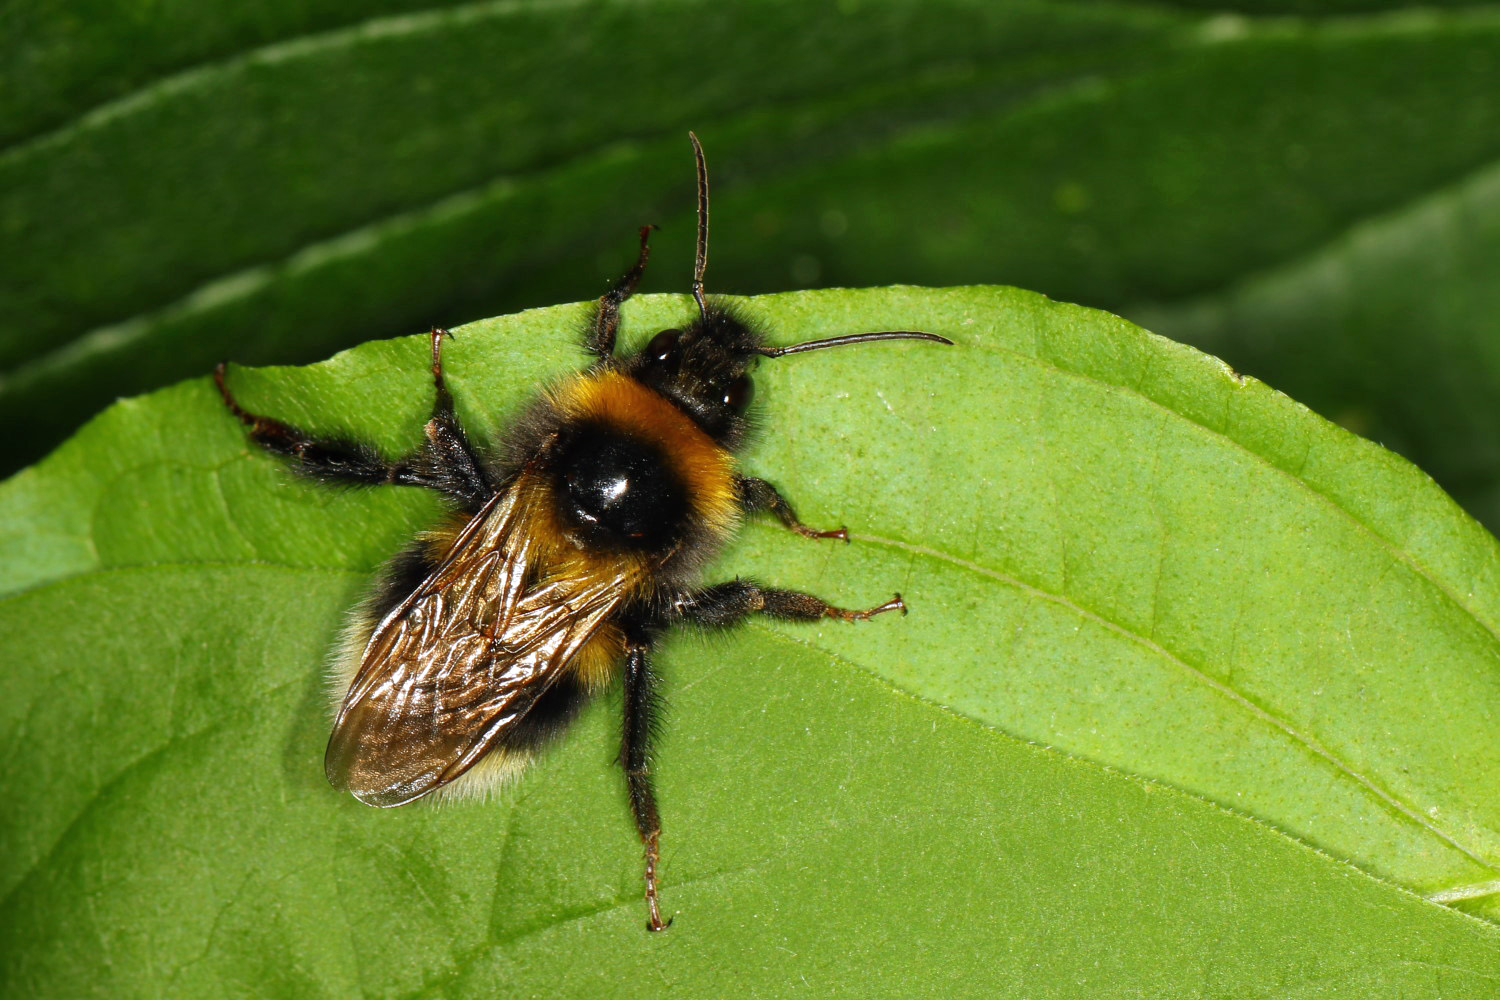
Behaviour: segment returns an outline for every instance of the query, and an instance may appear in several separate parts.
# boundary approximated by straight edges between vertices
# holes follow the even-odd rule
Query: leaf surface
[[[678,921],[666,935],[645,934],[638,854],[614,757],[618,695],[599,699],[565,740],[499,800],[373,811],[331,791],[320,776],[329,706],[320,664],[374,568],[440,511],[429,496],[395,489],[332,493],[298,481],[246,442],[204,378],[114,406],[44,463],[0,485],[1,626],[12,666],[0,679],[0,729],[11,808],[0,819],[0,981],[9,995],[396,996],[703,994],[938,995],[1493,995],[1500,933],[1419,893],[1492,915],[1497,807],[1488,721],[1497,709],[1497,544],[1412,466],[1213,360],[1109,316],[1009,289],[894,289],[775,295],[745,302],[778,342],[870,329],[917,328],[950,335],[958,345],[888,344],[765,362],[758,376],[764,430],[744,466],[777,482],[809,524],[850,526],[851,545],[810,542],[763,523],[748,526],[711,576],[745,574],[861,607],[901,590],[913,613],[857,626],[753,624],[721,638],[676,634],[661,650],[670,713],[658,760],[665,825],[664,899]],[[357,433],[394,452],[416,444],[429,402],[424,337],[369,344],[310,368],[230,372],[245,405],[319,430]],[[491,439],[541,381],[573,369],[580,306],[472,323],[449,345],[450,380],[466,424]],[[626,307],[629,343],[684,320],[687,299],[646,296]]]
[[[593,294],[628,261],[634,227],[656,221],[666,235],[647,290],[679,290],[690,266],[692,173],[684,132],[696,128],[709,150],[721,237],[715,241],[713,287],[747,293],[835,285],[1007,283],[1118,312],[1218,355],[1417,460],[1486,522],[1496,523],[1496,358],[1496,200],[1461,196],[1493,171],[1500,148],[1500,23],[1493,4],[1281,3],[1228,14],[1222,5],[873,0],[858,3],[514,0],[423,5],[205,1],[152,11],[15,0],[0,42],[12,85],[0,88],[0,241],[12,249],[0,278],[0,469],[34,460],[107,402],[201,372],[226,356],[252,363],[302,363],[369,339]],[[1343,249],[1374,225],[1449,199],[1446,224],[1396,228],[1375,260]],[[1289,269],[1302,277],[1268,309],[1244,311],[1242,289]]]

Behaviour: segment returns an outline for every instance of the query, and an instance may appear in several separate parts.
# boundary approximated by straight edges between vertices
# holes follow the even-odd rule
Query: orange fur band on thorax
[[[572,377],[548,393],[561,414],[570,419],[585,419],[608,424],[657,447],[684,486],[696,516],[715,534],[727,533],[733,526],[739,511],[734,482],[734,460],[732,454],[715,441],[671,401],[635,379],[616,371],[608,370]]]

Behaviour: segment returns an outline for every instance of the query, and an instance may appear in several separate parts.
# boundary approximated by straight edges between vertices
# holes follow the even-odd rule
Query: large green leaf
[[[36,457],[108,400],[194,374],[226,355],[257,362],[309,361],[362,340],[589,294],[624,265],[635,225],[655,221],[680,234],[689,224],[692,179],[684,132],[695,127],[708,145],[724,224],[758,235],[716,249],[716,287],[748,292],[837,284],[1007,282],[1123,313],[1211,350],[1407,452],[1491,521],[1500,457],[1488,443],[1498,419],[1492,274],[1500,267],[1494,199],[1464,197],[1500,154],[1500,18],[1493,4],[1280,1],[1231,15],[1207,5],[969,0],[528,2],[338,4],[240,0],[151,7],[13,0],[0,39],[7,75],[0,96],[0,242],[10,249],[0,282],[0,416],[6,469]],[[1302,275],[1267,318],[1205,322],[1204,301],[1217,304],[1287,268]],[[1402,218],[1437,200],[1449,203],[1454,226],[1395,227],[1372,268],[1342,255],[1368,224]],[[685,250],[648,278],[652,288],[681,288]]]
[[[1414,203],[1361,223],[1330,243],[1216,292],[1171,303],[1135,304],[1128,311],[1133,318],[1217,353],[1233,356],[1253,371],[1274,371],[1278,386],[1317,405],[1341,422],[1406,454],[1417,456],[1470,511],[1493,528],[1500,524],[1500,445],[1495,430],[1500,427],[1500,283],[1493,279],[1500,267],[1500,170],[1493,166],[1438,189]]]
[[[319,774],[329,703],[319,664],[374,567],[439,510],[425,493],[327,491],[297,480],[249,444],[204,378],[113,407],[47,461],[0,486],[1,622],[9,667],[0,683],[8,810],[0,820],[0,980],[7,995],[394,996],[717,994],[1128,996],[1493,996],[1500,931],[1437,900],[1493,915],[1500,805],[1489,721],[1500,707],[1500,548],[1418,470],[1214,361],[1107,316],[1011,289],[808,292],[749,301],[781,343],[806,335],[908,326],[949,334],[959,345],[894,344],[767,362],[759,377],[765,430],[744,464],[779,483],[810,523],[850,525],[853,544],[811,543],[764,523],[749,526],[712,575],[748,574],[855,605],[905,593],[913,614],[854,627],[754,624],[720,640],[677,636],[662,650],[671,712],[660,755],[669,933],[646,935],[635,842],[613,753],[618,696],[601,699],[560,746],[498,801],[374,811],[336,794]],[[429,399],[422,337],[367,345],[309,369],[231,372],[245,403],[314,428],[349,430],[394,450],[417,442]],[[540,381],[575,366],[576,305],[472,324],[450,345],[450,378],[466,423],[491,437]],[[682,297],[641,297],[627,308],[632,343],[687,313]]]

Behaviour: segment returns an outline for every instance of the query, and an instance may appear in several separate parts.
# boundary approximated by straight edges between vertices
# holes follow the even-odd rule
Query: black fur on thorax
[[[538,394],[512,423],[504,440],[495,451],[490,470],[493,479],[504,484],[500,490],[510,489],[523,470],[529,467],[549,478],[554,475],[558,446],[572,437],[575,422],[568,419],[554,406],[544,392]],[[680,519],[659,551],[661,559],[654,574],[654,579],[665,600],[696,583],[699,573],[720,550],[724,539],[696,516],[689,515]],[[572,379],[611,369],[630,374],[628,366],[632,357],[617,359],[605,359]],[[672,468],[670,455],[662,459],[667,468]]]

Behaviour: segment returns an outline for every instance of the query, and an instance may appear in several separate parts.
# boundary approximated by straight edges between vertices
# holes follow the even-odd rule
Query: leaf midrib
[[[520,11],[570,8],[583,5],[588,0],[482,0],[469,4],[427,7],[380,15],[307,32],[290,34],[258,46],[219,53],[207,60],[171,68],[56,123],[12,139],[0,149],[0,165],[33,149],[64,143],[73,132],[130,112],[131,107],[149,102],[155,93],[187,90],[196,80],[243,66],[267,64],[328,49],[364,38],[428,31],[451,22],[461,23],[490,16],[501,18]],[[1211,11],[1192,5],[1150,3],[1139,0],[1113,0],[1109,8],[1125,11],[1175,15],[1194,43],[1204,45],[1224,44],[1223,17],[1232,17],[1237,29],[1227,40],[1238,40],[1266,27],[1268,35],[1309,28],[1361,31],[1393,21],[1391,27],[1409,31],[1414,17],[1433,24],[1489,19],[1495,13],[1482,6],[1436,10],[1419,6],[1351,12],[1320,16],[1280,12],[1262,13],[1247,10]],[[1089,8],[1094,4],[1072,3],[1061,6]]]
[[[38,151],[66,143],[74,134],[130,113],[136,108],[150,103],[157,95],[185,92],[201,80],[253,66],[273,64],[371,38],[420,33],[455,24],[461,24],[491,16],[498,19],[527,10],[561,9],[582,6],[591,0],[481,0],[477,2],[444,7],[434,6],[357,20],[335,27],[290,35],[259,46],[222,53],[209,60],[169,70],[87,108],[57,124],[17,138],[0,149],[0,166]]]
[[[522,181],[568,165],[608,158],[623,146],[664,138],[662,132],[599,144],[550,164],[535,164],[457,189],[436,194],[419,203],[377,215],[279,256],[248,264],[209,279],[171,299],[88,330],[0,374],[0,389],[69,363],[72,358],[151,336],[156,319],[191,312],[198,301],[217,299],[216,290],[233,289],[237,300],[280,279],[301,260],[322,263],[325,257],[338,257],[337,249],[392,228],[419,228],[461,203],[482,203],[497,191],[513,190]],[[485,0],[481,3],[376,18],[330,31],[284,40],[220,61],[173,74],[127,96],[104,103],[65,128],[81,129],[96,118],[104,122],[129,112],[129,104],[145,101],[153,89],[186,89],[191,80],[167,86],[184,76],[205,76],[240,63],[271,62],[287,56],[281,49],[315,52],[349,37],[378,33],[387,22],[416,32],[429,26],[412,27],[406,22],[483,16],[478,12],[491,8],[497,17],[531,6],[578,6],[587,0]],[[1339,30],[1363,36],[1410,32],[1413,13],[1405,9],[1316,20],[1269,15],[1260,20],[1266,29],[1259,34],[1245,30],[1225,40],[1201,30],[1201,22],[1185,22],[1176,32],[1176,43],[1185,47],[1219,45],[1288,35],[1298,29]],[[1315,247],[1306,247],[1255,268],[1256,274],[1282,269],[1345,237],[1359,227],[1461,186],[1477,174],[1500,166],[1500,157],[1469,165],[1455,176],[1404,192],[1398,199],[1349,218]],[[1149,79],[1153,70],[1120,70],[1111,74],[1091,65],[1017,100],[1011,107],[1017,112],[1067,99],[1071,84],[1087,84],[1083,92],[1092,93],[1101,82],[1116,87],[1125,79]],[[1438,25],[1476,21],[1489,24],[1498,20],[1494,11],[1467,9],[1434,14],[1424,10],[1424,22]],[[1247,278],[1242,273],[1213,288],[1199,289],[1187,295],[1150,300],[1155,308],[1221,294]],[[0,151],[0,166],[25,155],[33,140]],[[830,90],[793,96],[780,103],[799,106],[828,97]],[[912,76],[941,64],[936,62],[911,68]]]
[[[1162,644],[1062,594],[1054,593],[1013,575],[933,547],[859,532],[850,536],[853,541],[868,542],[938,562],[1012,587],[1032,597],[1059,606],[1140,646],[1191,679],[1209,688],[1237,709],[1267,723],[1318,758],[1323,759],[1344,778],[1379,799],[1399,815],[1483,867],[1496,870],[1488,860],[1423,815],[1421,811],[1397,795],[1379,786],[1308,734],[1176,654]],[[42,583],[17,593],[0,597],[0,602],[85,581],[100,575],[124,572],[170,572],[208,568],[273,569],[291,573],[305,573],[367,577],[369,570],[340,567],[296,565],[269,560],[178,560],[100,567]],[[802,643],[854,670],[879,678],[887,686],[929,704],[936,704],[917,692],[907,690],[887,676],[778,629],[766,628],[763,633]],[[945,709],[957,717],[970,718],[961,712]]]

